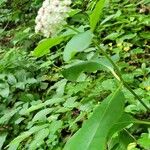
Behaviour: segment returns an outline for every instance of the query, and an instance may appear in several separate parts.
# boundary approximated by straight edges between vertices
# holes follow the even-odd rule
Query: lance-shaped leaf
[[[107,137],[111,128],[112,128],[114,124],[118,121],[122,114],[124,109],[124,103],[125,99],[124,96],[120,90],[120,86],[114,93],[109,96],[97,107],[93,113],[93,115],[84,123],[82,128],[74,135],[70,139],[67,143],[64,148],[64,150],[80,150],[78,149],[85,150],[105,150],[106,148]]]
[[[64,50],[63,57],[64,61],[69,61],[77,52],[81,52],[87,48],[88,48],[88,47],[91,43],[93,36],[91,32],[92,31],[85,31],[87,32],[80,33],[74,36],[67,44]]]
[[[41,41],[38,45],[34,50],[33,52],[33,56],[40,57],[41,57],[47,54],[47,52],[48,54],[51,47],[52,49],[52,47],[57,45],[61,43],[63,41],[64,37],[56,37],[54,38],[49,38]]]
[[[99,3],[98,1],[95,7],[95,8],[90,16],[90,22],[91,30],[94,31],[96,26],[100,19],[102,15],[103,9],[105,5],[105,1],[107,0],[99,0]]]

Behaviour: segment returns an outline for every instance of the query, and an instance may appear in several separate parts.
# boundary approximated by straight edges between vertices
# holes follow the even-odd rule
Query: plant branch
[[[120,79],[120,80],[123,84],[134,96],[146,109],[149,113],[150,111],[150,109],[142,100],[130,87],[124,80],[122,77],[122,75],[118,67],[113,61],[109,55],[99,46],[95,40],[93,40],[93,42],[95,45],[101,52],[110,62],[113,66],[116,71],[117,75]],[[66,25],[66,27],[67,27],[76,32],[77,33],[81,33],[79,31],[74,28],[70,26]]]
[[[99,46],[95,40],[93,40],[93,42],[95,45],[102,53],[110,62],[113,66],[116,71],[117,74],[120,79],[120,80],[123,84],[134,96],[147,110],[149,113],[150,111],[150,109],[140,98],[130,87],[124,80],[122,77],[122,76],[118,67],[113,61],[109,55]]]

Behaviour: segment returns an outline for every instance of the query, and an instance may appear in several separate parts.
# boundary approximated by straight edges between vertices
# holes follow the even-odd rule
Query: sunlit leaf
[[[65,146],[64,150],[77,150],[81,149],[88,150],[97,150],[102,149],[100,150],[105,150],[106,148],[107,137],[110,130],[113,126],[118,120],[121,116],[123,112],[124,107],[124,103],[125,99],[124,96],[120,90],[120,86],[113,94],[109,96],[97,107],[93,113],[93,115],[84,123],[82,128],[77,131],[77,133],[70,138]]]
[[[43,40],[39,43],[39,45],[35,48],[33,52],[33,56],[40,57],[44,56],[45,54],[49,53],[51,47],[52,48],[54,46],[58,45],[59,44],[63,41],[63,37],[54,37],[56,38],[51,38]]]
[[[67,44],[64,50],[63,57],[64,61],[69,61],[76,53],[81,52],[87,48],[88,48],[91,43],[93,36],[91,32],[89,31],[85,31],[87,32],[80,33],[74,36]]]
[[[102,16],[104,5],[105,7],[105,1],[107,0],[99,0],[99,3],[98,1],[95,7],[95,8],[90,16],[90,22],[91,30],[94,31],[97,24]]]

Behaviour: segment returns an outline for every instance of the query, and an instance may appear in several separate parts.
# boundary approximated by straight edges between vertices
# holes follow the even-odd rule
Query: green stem
[[[102,53],[110,62],[113,66],[116,71],[117,74],[123,84],[134,96],[147,110],[149,113],[150,111],[150,109],[140,98],[130,87],[124,80],[122,77],[122,76],[118,67],[113,61],[109,55],[107,55],[107,53],[99,46],[95,40],[93,40],[93,42],[95,45]]]
[[[117,74],[120,79],[120,80],[123,84],[134,96],[146,109],[149,113],[150,111],[150,109],[140,98],[130,87],[124,80],[122,77],[122,74],[121,74],[119,69],[117,65],[115,64],[111,58],[99,45],[94,39],[93,42],[95,45],[102,53],[110,62],[113,66],[116,71]],[[67,27],[76,32],[77,33],[81,33],[79,31],[74,28],[70,26],[66,25],[66,27]]]
[[[76,32],[76,33],[80,33],[78,30],[72,27],[67,24],[63,26],[66,27]]]
[[[138,120],[136,120],[133,122],[137,124],[150,125],[150,122]]]
[[[111,58],[110,58],[108,54],[107,56],[107,53],[99,46],[95,40],[93,40],[93,42],[97,48],[101,51],[104,56],[108,59],[115,69],[119,78],[121,79],[119,80],[123,80],[122,77],[122,76],[118,68]]]
[[[124,128],[123,130],[136,142],[136,139],[135,138],[128,130]]]
[[[127,83],[123,81],[124,83],[123,84],[134,96],[144,107],[148,110],[149,113],[150,111],[150,109],[140,98],[130,87]]]

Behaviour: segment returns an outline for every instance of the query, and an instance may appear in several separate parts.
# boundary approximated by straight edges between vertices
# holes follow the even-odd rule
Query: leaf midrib
[[[104,112],[100,121],[101,122],[103,120],[107,110],[109,107],[109,106],[116,94],[120,89],[121,85],[119,87],[114,93],[111,98],[111,99],[108,104]],[[94,136],[99,128],[101,124],[98,124],[98,125],[89,143],[87,146],[87,148],[90,147],[90,146],[92,143]]]

